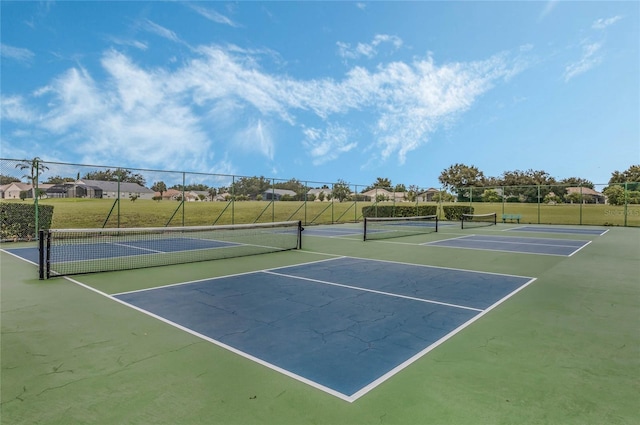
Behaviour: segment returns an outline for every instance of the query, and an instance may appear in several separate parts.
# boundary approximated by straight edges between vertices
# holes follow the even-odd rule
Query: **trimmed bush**
[[[31,203],[0,203],[0,239],[4,241],[32,240],[36,238],[35,219],[35,205]],[[38,205],[39,217],[39,225],[40,229],[50,229],[53,215],[53,206],[49,205]]]
[[[403,206],[394,205],[382,205],[378,206],[367,206],[362,208],[363,217],[408,217],[423,216],[436,215],[437,211],[437,205],[417,205],[409,206],[401,205]]]
[[[444,214],[446,220],[453,221],[461,220],[463,214],[474,214],[474,208],[470,206],[456,205],[452,206],[443,206],[443,210]]]

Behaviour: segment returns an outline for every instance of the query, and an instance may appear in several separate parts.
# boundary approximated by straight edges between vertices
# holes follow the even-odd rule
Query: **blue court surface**
[[[599,236],[605,234],[609,229],[586,228],[572,228],[560,227],[552,226],[554,227],[534,226],[523,226],[521,227],[517,227],[506,229],[506,231],[538,232],[543,233],[570,234],[591,235],[595,235]]]
[[[571,256],[590,243],[590,241],[543,238],[514,237],[502,236],[475,235],[466,236],[425,243],[421,245],[455,248],[502,251],[520,253],[567,256]]]
[[[536,279],[527,277],[494,274],[346,257],[339,257],[328,260],[113,295],[117,300],[234,352],[350,402],[354,401],[443,342]]]
[[[146,255],[152,253],[174,253],[184,251],[190,251],[222,248],[242,245],[237,243],[225,241],[194,238],[168,238],[164,239],[129,241],[117,243],[110,242],[62,245],[51,247],[51,258],[57,259],[62,258],[66,261],[77,261]],[[5,251],[36,264],[39,260],[39,251],[37,247],[8,249]]]

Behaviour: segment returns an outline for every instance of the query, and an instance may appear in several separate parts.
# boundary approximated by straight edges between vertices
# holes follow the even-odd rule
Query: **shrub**
[[[380,206],[367,206],[362,208],[363,217],[409,217],[420,216],[435,215],[437,212],[437,205],[403,206],[384,205]]]
[[[9,240],[17,241],[20,240],[30,240],[34,239],[36,235],[35,222],[35,204],[13,203],[0,203],[0,239],[4,241]],[[49,205],[38,205],[39,214],[38,221],[40,229],[50,229],[53,215],[53,206]]]
[[[461,219],[463,214],[473,214],[474,208],[470,206],[462,205],[455,205],[453,206],[443,206],[443,210],[446,220],[456,221]]]

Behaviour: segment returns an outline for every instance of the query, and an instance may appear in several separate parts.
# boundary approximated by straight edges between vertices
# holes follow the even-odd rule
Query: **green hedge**
[[[421,205],[417,206],[415,205],[411,206],[385,205],[377,206],[367,206],[362,208],[363,217],[409,217],[422,216],[437,215],[437,205]]]
[[[463,214],[474,214],[474,208],[470,206],[455,205],[453,206],[443,206],[443,210],[444,214],[446,220],[453,221],[461,220]]]
[[[32,203],[0,203],[0,239],[4,241],[10,240],[14,241],[35,239],[36,235],[35,222],[35,205]],[[39,229],[50,229],[53,215],[53,206],[49,205],[38,205],[39,217]]]

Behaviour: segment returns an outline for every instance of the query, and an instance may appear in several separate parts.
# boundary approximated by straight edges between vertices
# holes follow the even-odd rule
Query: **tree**
[[[75,179],[71,177],[64,177],[64,178],[58,175],[55,176],[51,177],[50,177],[43,183],[48,184],[59,184],[67,182],[73,182],[77,179]]]
[[[20,182],[20,179],[16,178],[16,177],[0,174],[0,185],[5,185],[14,182]]]
[[[391,190],[392,186],[390,179],[387,178],[377,177],[375,182],[372,184],[366,187],[362,190],[362,192],[366,192],[377,188],[385,188],[383,189]]]
[[[343,180],[339,179],[333,186],[332,194],[333,198],[337,199],[341,202],[348,198],[350,194],[350,188],[348,184]]]
[[[525,171],[516,170],[514,171],[505,171],[502,176],[500,181],[501,185],[506,186],[504,196],[507,198],[516,198],[523,202],[541,202],[548,193],[555,189],[551,186],[557,184],[556,180],[552,177],[546,171],[529,169]]]
[[[566,187],[586,187],[592,189],[594,189],[595,185],[590,181],[586,179],[577,177],[571,177],[563,179],[558,183]]]
[[[211,201],[213,201],[215,198],[217,194],[217,190],[214,188],[209,188],[208,191],[209,196]]]
[[[613,172],[609,182],[610,185],[618,183],[627,183],[627,190],[633,191],[640,190],[640,165],[632,165],[626,170],[622,172],[616,171]]]
[[[20,163],[16,164],[16,168],[18,168],[21,170],[29,170],[29,174],[26,174],[22,177],[28,179],[31,183],[34,189],[37,185],[37,180],[40,174],[49,169],[48,167],[44,165],[41,159],[36,157],[31,160],[22,160]]]
[[[108,169],[105,171],[88,172],[83,178],[88,180],[111,181],[115,181],[135,183],[145,187],[146,182],[143,176],[139,174],[134,174],[128,169],[117,168],[116,170],[112,170]]]
[[[495,189],[485,189],[482,195],[482,198],[483,202],[499,202],[503,199],[502,198]]]
[[[232,186],[233,192],[237,199],[238,196],[242,195],[249,199],[255,199],[256,196],[265,192],[270,186],[270,181],[261,175],[260,177],[242,177],[235,181]]]
[[[162,198],[162,194],[167,190],[166,184],[162,181],[158,181],[160,182],[155,182],[151,188],[151,190],[155,191],[160,193],[160,198]]]
[[[459,188],[476,187],[482,186],[484,181],[484,174],[477,167],[457,163],[442,171],[438,179],[445,188],[453,191]]]
[[[618,184],[613,184],[604,189],[603,193],[607,198],[608,203],[612,205],[625,205],[625,194],[624,187]]]

